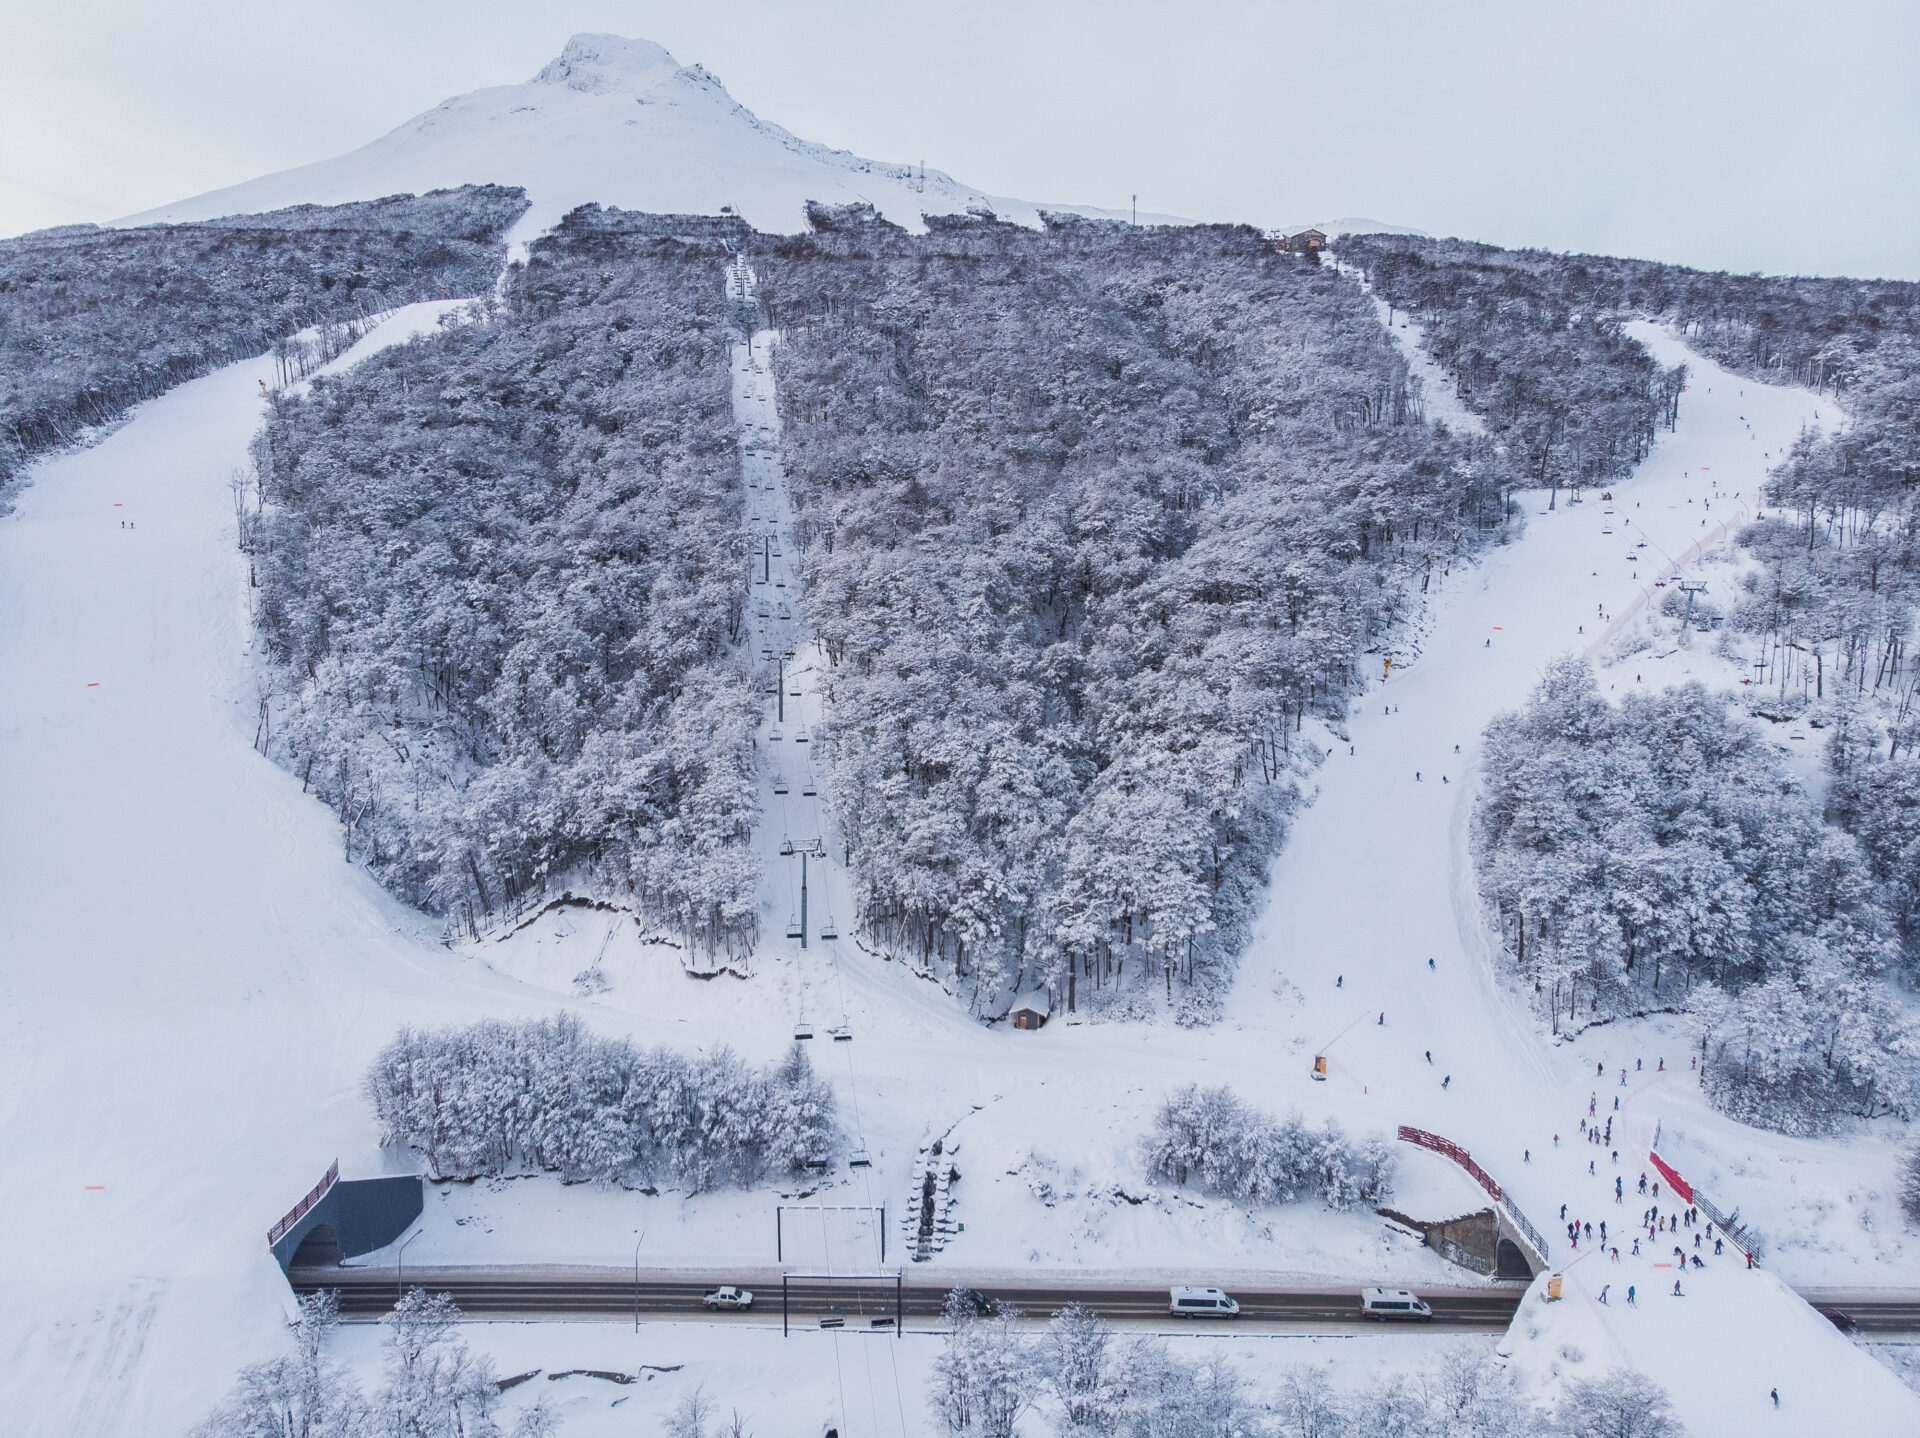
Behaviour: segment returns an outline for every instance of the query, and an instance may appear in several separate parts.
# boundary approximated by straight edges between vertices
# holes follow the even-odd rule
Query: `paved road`
[[[451,1293],[462,1310],[473,1317],[562,1320],[641,1318],[654,1320],[700,1318],[771,1321],[781,1314],[779,1275],[756,1273],[702,1281],[642,1274],[639,1283],[606,1270],[564,1274],[532,1270],[421,1269],[408,1271],[407,1284]],[[1171,1322],[1165,1287],[994,1285],[987,1292],[1038,1317],[1076,1301],[1113,1320]],[[896,1312],[892,1282],[841,1280],[830,1286],[816,1282],[791,1286],[788,1314],[812,1326],[835,1317],[848,1329],[886,1327]],[[1351,1290],[1285,1291],[1234,1289],[1243,1321],[1269,1326],[1358,1324],[1356,1294]],[[1507,1327],[1524,1291],[1518,1284],[1487,1289],[1422,1289],[1433,1310],[1435,1329],[1497,1331]],[[1851,1316],[1861,1334],[1920,1334],[1920,1296],[1821,1289],[1807,1292],[1810,1302]],[[293,1271],[294,1290],[338,1289],[345,1318],[377,1318],[391,1309],[397,1293],[395,1277],[389,1272],[319,1268]],[[940,1319],[946,1287],[904,1282],[899,1291],[900,1315],[910,1326]],[[700,1299],[713,1284],[737,1279],[756,1289],[756,1309],[752,1315],[707,1314]]]
[[[494,1271],[409,1269],[406,1284],[451,1293],[465,1314],[487,1318],[610,1319],[639,1315],[650,1319],[707,1317],[700,1299],[712,1284],[681,1279],[616,1277],[608,1274],[558,1276]],[[1170,1322],[1167,1288],[1026,1286],[995,1285],[988,1290],[994,1298],[1041,1317],[1071,1303],[1080,1302],[1112,1320]],[[884,1326],[895,1314],[895,1286],[889,1281],[792,1284],[787,1312],[813,1327],[823,1318],[839,1318],[848,1328]],[[1357,1294],[1350,1290],[1262,1291],[1235,1289],[1243,1323],[1317,1325],[1357,1321]],[[296,1270],[291,1277],[295,1290],[338,1289],[343,1317],[370,1318],[389,1312],[398,1293],[394,1274],[324,1268]],[[1422,1290],[1434,1310],[1434,1327],[1496,1331],[1507,1327],[1523,1290],[1517,1285],[1502,1289]],[[907,1283],[899,1289],[900,1316],[908,1323],[940,1319],[947,1287]],[[778,1317],[782,1308],[778,1276],[748,1275],[757,1295],[755,1314],[762,1322]]]

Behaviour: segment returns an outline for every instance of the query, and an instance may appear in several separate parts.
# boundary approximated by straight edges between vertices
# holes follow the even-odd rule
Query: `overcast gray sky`
[[[1137,192],[1142,210],[1274,225],[1355,215],[1501,243],[1635,255],[1719,268],[1920,277],[1920,1],[1489,0],[1051,3],[761,0],[337,0],[295,5],[203,0],[0,0],[0,235],[76,220],[103,220],[354,148],[453,93],[527,79],[579,29],[644,36],[717,73],[741,103],[805,137],[885,160],[925,161],[987,191],[1044,201],[1123,205]]]

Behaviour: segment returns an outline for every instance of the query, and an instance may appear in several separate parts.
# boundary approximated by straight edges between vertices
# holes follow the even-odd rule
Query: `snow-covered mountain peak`
[[[647,40],[579,33],[531,81],[479,89],[449,99],[353,152],[131,216],[121,224],[174,223],[313,203],[332,204],[483,182],[525,188],[532,206],[512,238],[525,241],[585,202],[648,212],[717,214],[729,206],[759,230],[793,232],[806,228],[806,202],[869,203],[891,221],[917,231],[923,214],[948,215],[984,207],[1013,222],[1038,224],[1039,205],[996,196],[920,165],[874,161],[801,139],[736,102],[716,77],[699,65],[681,66],[667,50]],[[1119,216],[1063,203],[1045,208]]]
[[[641,93],[668,79],[681,68],[675,58],[662,47],[650,41],[600,33],[580,33],[569,40],[559,56],[542,68],[531,83],[562,86],[586,94]]]

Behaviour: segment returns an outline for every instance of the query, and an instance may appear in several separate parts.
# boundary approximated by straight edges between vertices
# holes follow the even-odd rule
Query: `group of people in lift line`
[[[1649,1244],[1674,1238],[1684,1230],[1692,1232],[1692,1249],[1676,1241],[1670,1249],[1672,1263],[1679,1271],[1705,1269],[1708,1244],[1714,1257],[1724,1256],[1726,1238],[1715,1233],[1713,1221],[1702,1222],[1698,1207],[1690,1203],[1677,1211],[1661,1211],[1661,1184],[1643,1171],[1638,1178],[1637,1193],[1651,1199],[1635,1228],[1645,1228],[1644,1241]],[[1604,1119],[1598,1108],[1598,1090],[1590,1093],[1588,1113],[1578,1120],[1578,1131],[1585,1142],[1607,1150],[1610,1162],[1617,1167],[1620,1151],[1612,1146],[1613,1116],[1621,1106],[1617,1095]],[[1593,1244],[1596,1226],[1591,1220],[1568,1219],[1569,1205],[1563,1203],[1559,1209],[1570,1247],[1577,1253],[1583,1242]],[[1605,1220],[1598,1222],[1599,1251],[1614,1265],[1622,1262],[1621,1252]],[[1614,1178],[1615,1205],[1624,1206],[1624,1178],[1617,1173]],[[1642,1257],[1642,1236],[1636,1233],[1630,1243],[1630,1257]],[[1676,1276],[1670,1296],[1685,1297],[1680,1276]],[[1627,1306],[1637,1306],[1637,1286],[1628,1285]],[[1607,1304],[1611,1284],[1601,1288],[1597,1301]],[[1619,1086],[1626,1087],[1628,1070],[1619,1069]],[[1596,1064],[1596,1079],[1605,1076],[1605,1064]],[[1589,1160],[1589,1175],[1597,1175],[1597,1160]],[[1665,1072],[1664,1058],[1659,1058],[1655,1072]],[[1635,1059],[1634,1071],[1643,1071],[1643,1060]],[[1555,1132],[1551,1142],[1559,1148],[1561,1136]],[[1745,1254],[1747,1268],[1754,1266],[1751,1253]],[[1531,1162],[1530,1150],[1523,1150],[1523,1162]],[[1698,1073],[1698,1059],[1689,1061],[1693,1072]],[[1777,1407],[1777,1389],[1772,1396]]]

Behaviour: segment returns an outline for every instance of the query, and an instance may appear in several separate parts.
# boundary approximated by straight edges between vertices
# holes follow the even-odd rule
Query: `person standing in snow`
[[[1780,1407],[1780,1399],[1777,1387],[1770,1389],[1770,1395],[1773,1406],[1777,1409]]]
[[[1627,1304],[1631,1307],[1637,1306],[1635,1301],[1636,1297],[1636,1288],[1630,1284],[1627,1295]]]

